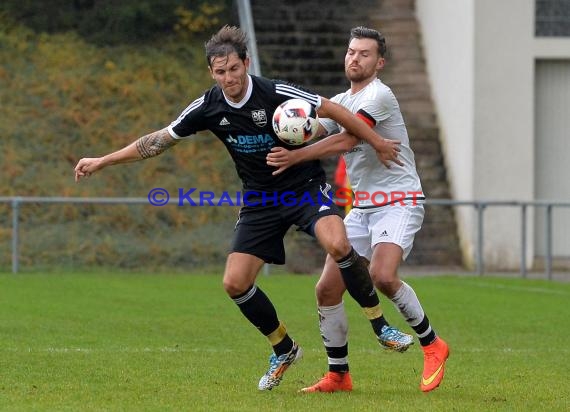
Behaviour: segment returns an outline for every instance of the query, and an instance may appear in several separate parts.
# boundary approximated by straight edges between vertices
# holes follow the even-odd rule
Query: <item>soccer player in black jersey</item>
[[[295,225],[310,235],[315,236],[329,255],[337,261],[348,291],[370,313],[376,313],[369,318],[380,326],[387,324],[381,315],[378,297],[373,286],[364,260],[352,248],[347,238],[345,228],[336,205],[331,202],[301,202],[302,197],[308,195],[313,199],[324,199],[330,187],[326,182],[324,172],[317,160],[295,165],[277,176],[273,176],[274,167],[266,165],[266,157],[272,147],[280,146],[293,150],[297,148],[283,143],[274,133],[271,122],[272,113],[280,103],[292,98],[303,98],[315,107],[319,116],[332,118],[354,135],[369,142],[375,149],[383,164],[401,163],[398,158],[398,142],[381,139],[362,121],[345,108],[309,91],[284,82],[250,75],[245,33],[236,27],[223,26],[205,45],[208,67],[216,84],[193,102],[167,127],[139,138],[128,146],[101,157],[81,159],[75,167],[75,181],[88,176],[110,165],[136,161],[156,156],[199,131],[210,130],[225,146],[233,160],[245,192],[249,193],[247,204],[241,208],[223,278],[224,289],[245,316],[269,341],[273,349],[268,372],[259,380],[259,390],[269,390],[278,385],[288,367],[303,354],[301,349],[288,334],[271,301],[254,282],[264,263],[284,264],[285,260],[283,238],[290,226]],[[288,195],[286,204],[278,200],[285,191]]]

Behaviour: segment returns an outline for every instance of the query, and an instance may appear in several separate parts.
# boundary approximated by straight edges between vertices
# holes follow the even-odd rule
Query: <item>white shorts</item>
[[[415,234],[420,230],[424,216],[424,209],[423,205],[410,206],[388,205],[372,209],[361,209],[353,208],[344,219],[349,241],[358,253],[370,260],[374,246],[380,243],[392,243],[402,247],[404,261],[412,250]]]

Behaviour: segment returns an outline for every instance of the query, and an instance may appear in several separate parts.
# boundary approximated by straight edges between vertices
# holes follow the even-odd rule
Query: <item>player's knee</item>
[[[223,280],[223,287],[227,294],[231,297],[238,296],[242,294],[247,290],[250,285],[247,285],[242,282],[236,281],[238,280],[229,276],[225,276]]]
[[[343,258],[347,256],[350,252],[352,248],[347,238],[336,238],[328,242],[326,246],[326,250],[328,254],[330,254],[332,258],[336,261],[338,261]]]
[[[318,282],[315,288],[317,303],[320,306],[334,306],[338,304],[342,301],[342,296],[344,291],[344,287],[333,286]]]
[[[381,292],[381,293],[390,298],[395,295],[395,294],[401,286],[401,280],[397,276],[397,275],[388,271],[379,270],[375,270],[372,267],[370,273],[374,284]]]

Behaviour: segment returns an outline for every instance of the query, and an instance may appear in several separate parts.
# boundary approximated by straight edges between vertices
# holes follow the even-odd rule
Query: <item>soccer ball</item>
[[[318,116],[314,107],[307,101],[300,99],[290,99],[278,106],[273,115],[272,121],[274,130],[279,139],[290,145],[300,145],[314,138],[317,132],[319,124]]]

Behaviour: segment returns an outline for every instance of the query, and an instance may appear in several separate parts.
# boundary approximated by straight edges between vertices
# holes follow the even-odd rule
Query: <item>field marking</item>
[[[209,353],[222,354],[237,353],[240,352],[232,349],[200,348],[193,347],[188,349],[182,348],[165,347],[151,348],[147,347],[141,348],[134,347],[130,348],[126,347],[116,349],[67,347],[27,348],[13,348],[1,348],[0,352],[23,353],[81,353],[85,354],[102,353]],[[498,348],[480,347],[463,346],[459,347],[454,347],[454,352],[471,353],[509,353],[518,354],[547,353],[555,352],[561,354],[570,353],[570,348],[554,348],[550,349],[544,348],[540,349],[528,348]],[[352,348],[349,353],[382,354],[390,356],[392,353],[377,349],[365,348]],[[324,349],[320,348],[305,348],[305,352],[320,353],[324,353]]]
[[[528,292],[535,292],[540,293],[557,295],[566,296],[570,296],[570,293],[565,291],[555,290],[543,288],[533,287],[514,286],[506,285],[501,285],[490,283],[478,282],[474,282],[469,285],[472,285],[484,288],[507,289],[512,290]]]
[[[529,348],[512,348],[508,347],[504,348],[499,348],[460,346],[455,345],[452,347],[453,353],[500,353],[523,354],[546,353],[554,353],[561,354],[570,353],[570,348],[543,348],[539,349]],[[387,351],[385,352],[372,349],[362,348],[352,349],[349,352],[349,357],[351,353],[377,353],[384,354],[390,356],[394,353]],[[314,349],[308,349],[309,352],[324,352],[324,350]]]
[[[146,347],[142,348],[134,347],[126,347],[115,349],[95,348],[67,347],[27,348],[0,348],[0,352],[14,352],[18,353],[22,352],[29,353],[183,353],[196,352],[227,353],[235,352],[231,349],[201,348],[197,348],[195,347],[186,349],[178,347],[164,347],[152,348]]]

